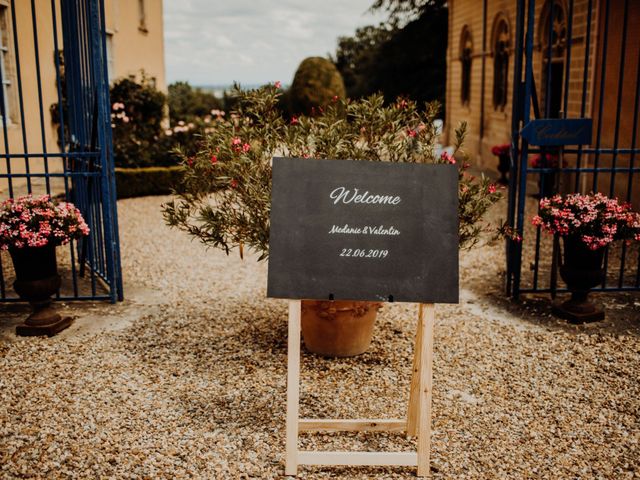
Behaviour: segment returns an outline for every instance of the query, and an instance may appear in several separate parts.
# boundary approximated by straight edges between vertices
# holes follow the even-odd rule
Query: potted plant
[[[61,279],[57,272],[56,247],[67,243],[73,239],[88,235],[89,229],[78,209],[71,203],[54,204],[48,194],[37,197],[29,195],[14,199],[9,199],[0,204],[0,249],[9,251],[15,269],[16,279],[13,286],[20,298],[29,302],[33,311],[22,325],[17,326],[16,331],[17,335],[46,335],[51,336],[69,326],[71,322],[71,318],[62,318],[51,306],[51,295],[60,289]]]
[[[547,198],[553,196],[556,192],[556,172],[548,169],[557,169],[559,166],[559,156],[554,153],[541,153],[534,156],[531,161],[531,167],[535,169],[541,169],[541,170],[538,182],[539,188],[539,198]]]
[[[496,145],[492,147],[491,152],[499,158],[498,171],[502,174],[498,181],[499,183],[504,185],[508,184],[508,179],[507,174],[510,170],[510,144],[502,144],[500,145]]]
[[[605,247],[615,240],[640,241],[640,214],[631,210],[630,204],[620,204],[617,199],[611,199],[600,193],[584,195],[575,193],[564,196],[556,195],[550,198],[542,198],[538,215],[533,218],[533,225],[542,227],[545,231],[562,237],[564,246],[564,256],[560,271],[561,276],[566,283],[571,293],[571,298],[563,303],[554,307],[554,312],[574,323],[602,320],[604,316],[604,311],[589,301],[588,296],[590,289],[602,281],[604,273],[602,267]]]
[[[330,104],[313,110],[313,116],[293,116],[287,121],[278,108],[280,90],[278,84],[249,91],[236,90],[238,108],[203,139],[199,153],[194,156],[182,155],[186,169],[181,194],[174,200],[164,205],[165,220],[169,225],[186,231],[206,244],[224,250],[227,254],[236,249],[242,258],[245,247],[257,252],[260,260],[268,259],[269,223],[271,192],[271,161],[274,156],[400,162],[440,162],[455,163],[459,168],[460,247],[468,248],[475,244],[483,227],[477,223],[501,195],[487,178],[475,178],[465,172],[469,165],[446,153],[438,155],[435,148],[437,132],[434,122],[439,106],[429,103],[421,112],[414,102],[404,99],[385,106],[382,96],[376,95],[363,99],[351,101],[334,97]],[[316,301],[303,301],[302,332],[306,347],[318,353],[333,356],[355,355],[367,349],[371,339],[372,317],[381,305],[368,302]],[[467,127],[463,124],[458,128],[455,148],[458,157],[462,157],[461,146]]]

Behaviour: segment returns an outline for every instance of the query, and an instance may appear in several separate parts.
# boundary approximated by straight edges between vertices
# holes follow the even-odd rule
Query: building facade
[[[0,63],[5,115],[0,115],[4,124],[0,130],[0,152],[7,154],[21,154],[31,152],[58,152],[58,130],[53,121],[59,99],[55,51],[57,47],[64,57],[61,11],[61,0],[35,0],[33,5],[27,1],[0,0]],[[163,0],[104,0],[104,10],[109,78],[111,82],[119,78],[126,77],[140,80],[143,75],[159,89],[166,92],[163,33]],[[26,168],[26,161],[11,160],[11,173],[22,173]],[[6,196],[6,180],[0,180],[0,194]],[[38,164],[38,158],[31,158],[32,169],[42,169]],[[8,165],[0,165],[0,172],[5,173]],[[51,166],[59,170],[62,166]]]
[[[640,2],[628,0],[536,0],[535,5],[533,59],[532,65],[540,118],[574,118],[587,117],[593,119],[593,145],[600,149],[638,148],[636,138],[640,138],[637,118],[640,42]],[[449,4],[448,72],[447,81],[445,135],[449,141],[458,122],[467,121],[469,128],[465,149],[479,167],[496,169],[498,160],[490,153],[493,146],[510,142],[511,132],[515,35],[517,2],[510,0],[451,0]],[[599,190],[608,193],[610,184],[615,185],[614,192],[623,198],[628,194],[630,181],[640,182],[639,175],[633,180],[627,175],[611,176],[607,174],[594,177],[588,174],[579,178],[579,191]],[[622,168],[640,160],[628,154],[611,154],[581,155],[581,166],[610,166],[614,161],[616,166]],[[576,165],[576,155],[564,155],[563,163],[569,166]],[[640,187],[630,192],[634,203],[640,204]],[[576,190],[568,177],[564,183],[564,190]]]

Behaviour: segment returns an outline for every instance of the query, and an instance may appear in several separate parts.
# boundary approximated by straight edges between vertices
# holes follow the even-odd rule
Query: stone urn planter
[[[604,254],[604,248],[592,250],[576,235],[563,236],[564,254],[563,263],[560,268],[560,275],[567,285],[571,293],[571,298],[563,303],[554,305],[553,312],[573,323],[582,323],[603,320],[605,315],[603,309],[589,301],[588,296],[590,289],[599,284],[602,280],[604,272],[602,266]]]
[[[55,245],[46,245],[42,247],[9,248],[17,280],[13,284],[14,289],[20,298],[28,302],[32,308],[32,312],[27,318],[24,323],[16,327],[16,334],[23,336],[39,336],[43,335],[52,336],[69,326],[72,321],[70,317],[61,317],[51,306],[51,296],[57,292],[61,285],[61,279],[57,271],[56,250]]]
[[[502,144],[500,145],[496,145],[491,148],[492,154],[498,157],[498,170],[501,175],[497,182],[504,185],[508,184],[508,179],[507,175],[510,170],[510,144]]]
[[[510,170],[510,157],[509,153],[499,154],[498,159],[499,159],[498,170],[501,175],[497,182],[503,185],[508,185],[508,179],[507,175]]]
[[[358,355],[366,351],[370,346],[373,332],[373,328],[377,313],[382,304],[377,302],[331,301],[302,300],[302,309],[301,325],[303,341],[308,351],[327,357],[348,357]]]
[[[551,197],[556,194],[556,172],[548,172],[546,173],[541,173],[538,181],[539,191],[539,198],[546,198]]]

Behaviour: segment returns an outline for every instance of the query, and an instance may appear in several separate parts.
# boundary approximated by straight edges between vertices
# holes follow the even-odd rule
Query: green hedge
[[[168,194],[179,187],[183,172],[183,166],[172,166],[168,167],[125,168],[115,168],[117,198],[123,198]]]

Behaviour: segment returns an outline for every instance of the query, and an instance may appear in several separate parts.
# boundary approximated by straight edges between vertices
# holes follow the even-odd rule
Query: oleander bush
[[[502,196],[485,177],[475,178],[467,173],[468,164],[461,148],[466,131],[466,123],[457,128],[454,155],[436,152],[437,131],[434,122],[440,106],[436,103],[426,104],[424,109],[418,109],[416,103],[402,98],[385,107],[383,96],[377,95],[355,101],[333,99],[313,116],[294,116],[287,121],[277,106],[281,93],[278,83],[256,90],[235,92],[238,99],[237,110],[205,136],[202,147],[196,155],[181,154],[185,171],[178,196],[163,206],[165,219],[168,225],[186,231],[206,244],[229,252],[237,248],[241,255],[245,247],[254,250],[263,259],[268,258],[269,224],[271,193],[271,160],[275,156],[399,162],[438,163],[455,163],[459,170],[459,236],[461,248],[469,248],[476,244],[482,231],[489,227],[482,222],[483,215]]]
[[[155,148],[157,143],[163,132],[162,122],[165,116],[164,111],[166,99],[165,95],[145,80],[140,83],[124,78],[115,82],[111,88],[110,93],[112,108],[111,112],[114,152],[114,159],[116,167],[143,167],[161,164],[157,155],[166,156],[165,150],[160,151]]]

